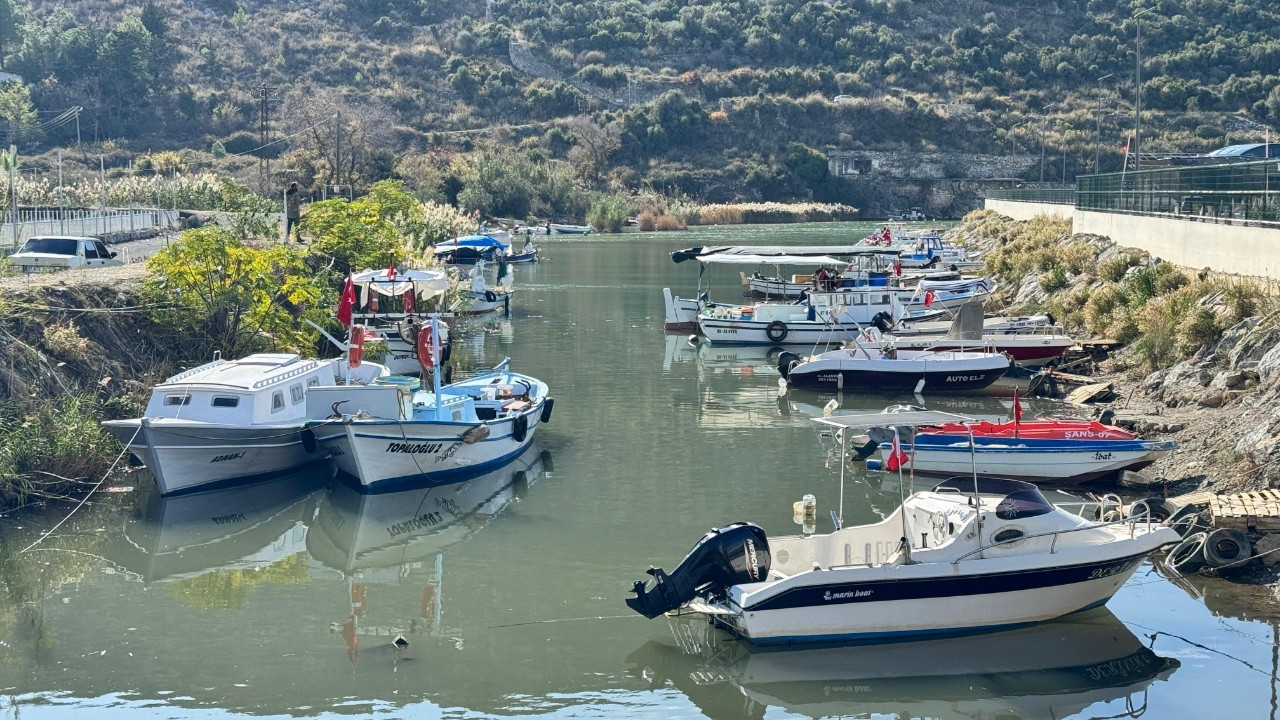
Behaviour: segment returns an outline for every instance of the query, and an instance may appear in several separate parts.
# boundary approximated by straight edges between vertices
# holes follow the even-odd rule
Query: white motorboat
[[[1178,448],[1175,441],[1145,440],[1123,429],[1088,420],[1019,420],[1020,408],[1015,408],[1015,421],[1003,423],[952,424],[921,429],[902,449],[907,455],[904,465],[918,474],[946,477],[973,472],[984,477],[1016,477],[1035,482],[1076,483],[1114,476],[1122,470],[1137,470],[1152,464],[1161,456]],[[885,461],[892,451],[887,443],[879,447]],[[869,470],[884,467],[884,461],[868,461]]]
[[[493,285],[489,285],[484,275],[484,261],[479,261],[472,267],[467,280],[469,286],[463,294],[467,302],[458,312],[476,315],[489,313],[501,309],[509,313],[511,297],[513,293],[510,270]]]
[[[652,583],[636,582],[628,606],[649,618],[682,608],[706,614],[714,624],[755,644],[877,640],[992,631],[1046,621],[1104,605],[1152,552],[1181,539],[1175,530],[1155,522],[1148,511],[1117,522],[1092,522],[1050,504],[1033,484],[1017,480],[958,477],[907,497],[897,510],[877,524],[838,528],[831,533],[769,538],[757,524],[737,523],[708,532],[671,574],[651,567]],[[883,425],[883,414],[839,415],[814,420],[841,430]],[[957,416],[926,411],[895,414],[894,424],[915,426],[951,422]]]
[[[306,360],[295,354],[263,354],[230,361],[221,358],[171,377],[154,387],[143,417],[103,422],[105,428],[151,469],[161,493],[166,495],[285,471],[323,458],[313,433],[307,430],[306,395],[320,388],[357,389],[388,373],[384,366],[365,362],[348,369],[346,358],[334,360]]]
[[[442,383],[443,368],[428,361],[431,389],[420,389],[417,378],[396,378],[362,387],[316,388],[306,399],[308,426],[341,471],[359,480],[365,489],[388,489],[410,485],[438,484],[485,472],[506,465],[531,443],[538,425],[549,421],[553,404],[546,384],[532,377],[511,372],[505,360],[491,371],[448,385]],[[420,331],[433,358],[440,355],[440,346],[432,339],[437,332],[430,325]]]
[[[897,350],[891,345],[882,345],[854,340],[846,347],[806,357],[787,352],[779,356],[778,370],[791,387],[885,394],[935,392],[959,392],[985,389],[1005,374],[1010,366],[1010,358],[989,348],[984,351],[947,351]]]
[[[987,331],[981,304],[976,302],[962,305],[953,317],[945,334],[928,335],[908,330],[906,335],[897,335],[897,328],[904,325],[910,327],[914,324],[912,320],[900,321],[887,328],[884,319],[863,333],[863,345],[867,347],[893,347],[903,351],[940,351],[949,352],[979,349],[992,349],[1006,355],[1012,360],[1024,366],[1039,366],[1061,357],[1076,344],[1075,340],[1062,332],[1058,326],[1028,324],[1019,331],[1004,332]]]
[[[551,234],[564,234],[585,235],[592,232],[596,229],[590,224],[580,225],[549,223]]]

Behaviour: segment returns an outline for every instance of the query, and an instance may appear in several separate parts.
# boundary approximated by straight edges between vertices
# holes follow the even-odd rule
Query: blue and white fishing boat
[[[771,538],[757,524],[737,523],[708,532],[671,574],[651,567],[652,583],[636,582],[628,606],[649,618],[680,609],[705,614],[712,623],[755,644],[876,640],[992,631],[1046,621],[1105,604],[1153,551],[1181,540],[1177,532],[1143,512],[1117,522],[1093,522],[1050,504],[1033,484],[1014,480],[969,477],[952,478],[929,490],[908,495],[898,509],[878,523],[843,528],[838,514],[834,532]],[[815,418],[846,436],[849,429],[884,425],[881,413]],[[896,413],[894,424],[915,426],[964,420],[945,412]]]
[[[552,234],[564,234],[587,235],[596,229],[590,224],[580,225],[549,223],[549,227]]]
[[[442,366],[431,359],[440,357],[438,322],[419,330],[418,346],[425,377],[429,375],[431,389],[421,389],[418,378],[391,378],[363,387],[322,388],[307,400],[308,427],[341,471],[358,479],[363,487],[369,490],[447,482],[475,475],[506,465],[531,443],[537,426],[549,420],[553,404],[546,383],[529,376],[512,372],[506,359],[492,370],[452,384],[442,383]],[[426,359],[420,354],[429,349]]]

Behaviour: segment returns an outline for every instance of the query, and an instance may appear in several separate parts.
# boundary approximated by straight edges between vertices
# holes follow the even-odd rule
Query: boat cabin
[[[227,425],[252,425],[286,423],[305,417],[305,398],[307,390],[322,385],[333,385],[335,381],[332,363],[304,359],[295,354],[261,353],[232,361],[219,359],[171,377],[153,389],[144,417],[194,420]]]

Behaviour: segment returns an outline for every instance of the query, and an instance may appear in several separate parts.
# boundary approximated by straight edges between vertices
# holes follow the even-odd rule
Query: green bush
[[[626,198],[615,195],[605,195],[598,198],[592,205],[587,214],[587,221],[600,232],[613,233],[620,232],[630,215],[630,208]]]

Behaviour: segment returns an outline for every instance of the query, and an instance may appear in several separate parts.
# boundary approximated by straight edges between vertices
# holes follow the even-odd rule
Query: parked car
[[[124,264],[117,257],[117,253],[109,250],[101,240],[89,237],[38,236],[28,239],[19,252],[12,255],[10,259],[26,273],[36,272],[42,269],[58,270],[76,268],[88,268]]]

